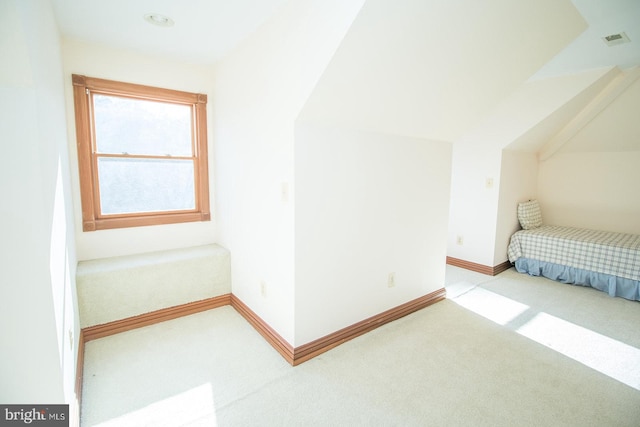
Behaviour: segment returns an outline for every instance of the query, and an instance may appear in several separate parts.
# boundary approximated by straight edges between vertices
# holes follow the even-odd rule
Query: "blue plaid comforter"
[[[508,249],[508,260],[513,263],[519,258],[527,258],[621,277],[633,280],[640,281],[640,235],[627,234],[558,226],[544,225],[538,228],[518,231],[512,236]]]

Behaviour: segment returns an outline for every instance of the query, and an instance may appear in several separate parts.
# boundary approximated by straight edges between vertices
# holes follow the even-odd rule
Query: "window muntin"
[[[210,219],[209,206],[206,131],[206,95],[183,92],[73,75],[83,220],[83,231],[193,221],[205,221]]]

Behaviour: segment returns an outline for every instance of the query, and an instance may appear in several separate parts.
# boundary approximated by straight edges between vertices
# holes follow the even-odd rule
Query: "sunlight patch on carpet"
[[[166,426],[205,425],[212,426],[216,425],[215,409],[211,384],[207,383],[202,385],[149,405],[140,409],[99,424],[100,427],[131,426]]]
[[[522,303],[482,288],[475,288],[451,300],[457,304],[498,324],[506,327],[526,337],[635,389],[640,391],[640,349],[541,311],[537,311]]]
[[[640,350],[629,345],[551,315],[541,312],[524,325],[517,329],[518,333],[569,357],[604,374],[640,391]]]
[[[529,309],[529,306],[523,304],[490,291],[480,288],[476,288],[471,292],[462,295],[452,300],[459,305],[501,325],[506,325],[513,320]]]

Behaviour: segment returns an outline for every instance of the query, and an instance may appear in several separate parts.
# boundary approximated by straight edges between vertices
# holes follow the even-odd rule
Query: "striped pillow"
[[[540,227],[542,224],[542,216],[539,204],[537,200],[531,200],[527,202],[519,203],[517,211],[518,215],[518,219],[522,228],[526,230]]]

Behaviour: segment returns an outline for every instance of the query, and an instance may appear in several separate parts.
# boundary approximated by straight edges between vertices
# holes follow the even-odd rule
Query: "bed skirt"
[[[541,276],[564,283],[592,287],[609,294],[611,296],[616,296],[631,300],[640,301],[640,281],[633,280],[612,275],[585,270],[552,263],[525,258],[520,257],[515,262],[515,267],[518,272],[522,273],[526,273],[532,276]]]

